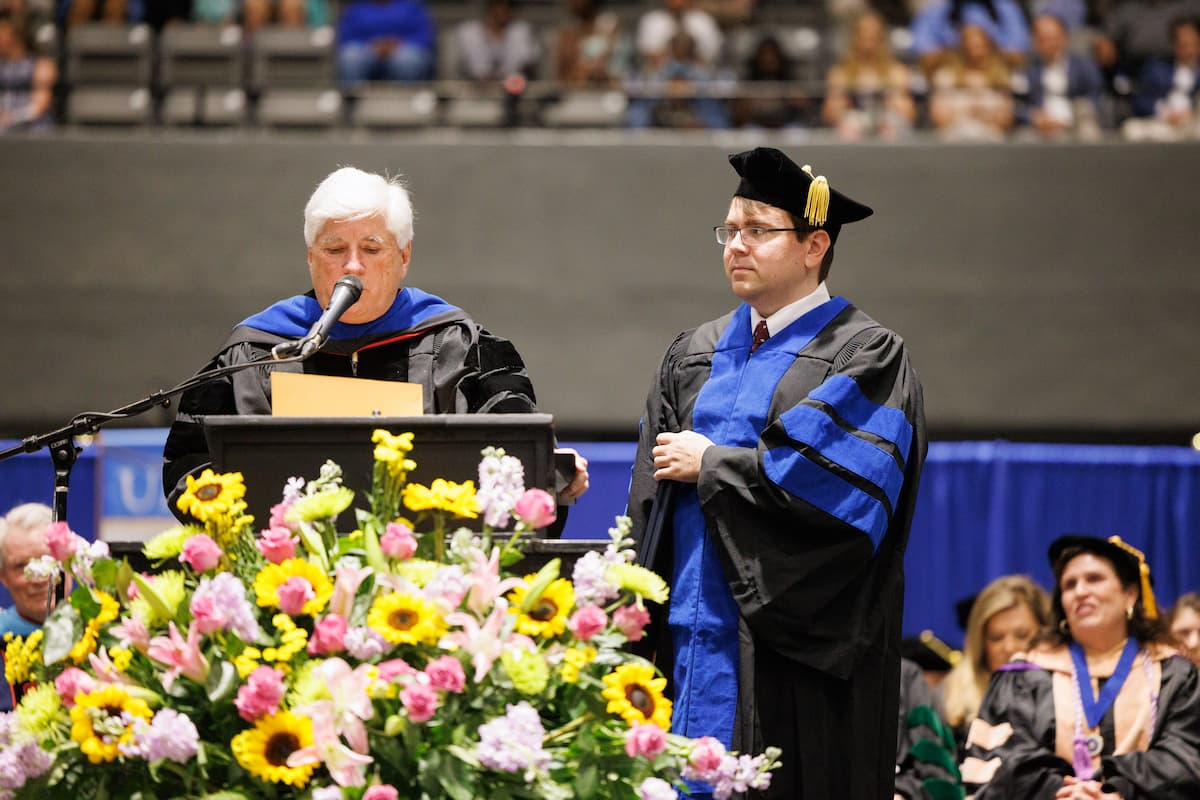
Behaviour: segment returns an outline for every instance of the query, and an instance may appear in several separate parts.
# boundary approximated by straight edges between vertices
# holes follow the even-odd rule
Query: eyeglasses
[[[772,228],[754,227],[740,228],[732,226],[715,226],[714,230],[717,241],[720,245],[725,245],[740,233],[743,244],[748,245],[756,245],[765,241],[769,234],[787,231],[797,231],[802,229],[796,228]]]

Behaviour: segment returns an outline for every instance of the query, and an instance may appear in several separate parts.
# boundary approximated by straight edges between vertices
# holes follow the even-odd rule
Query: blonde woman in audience
[[[911,130],[916,116],[916,108],[909,90],[909,71],[890,51],[885,23],[881,15],[871,10],[855,18],[847,51],[840,61],[829,70],[826,81],[826,97],[822,112],[822,118],[844,138],[853,140],[876,135],[886,138],[895,138]]]
[[[1181,595],[1167,617],[1169,632],[1179,648],[1195,665],[1200,666],[1200,594],[1194,592]]]
[[[996,49],[992,39],[984,28],[976,25],[963,25],[959,47],[933,75],[933,89],[930,101],[930,116],[935,127],[947,139],[959,141],[1001,141],[1014,124],[1014,106],[1011,85],[1011,67]]]
[[[959,744],[965,741],[967,731],[976,716],[992,674],[1016,654],[1027,650],[1050,617],[1050,602],[1047,593],[1031,579],[1022,575],[1009,575],[996,578],[980,592],[973,604],[967,622],[963,656],[941,685],[941,708],[944,719],[954,731]]]

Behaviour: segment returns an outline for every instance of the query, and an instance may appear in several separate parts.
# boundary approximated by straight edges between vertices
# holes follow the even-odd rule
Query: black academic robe
[[[209,466],[210,458],[203,430],[197,418],[204,415],[271,414],[270,374],[274,371],[302,372],[311,374],[411,382],[422,385],[424,413],[528,413],[537,410],[534,391],[522,359],[511,342],[488,332],[461,310],[419,290],[405,289],[384,319],[392,324],[371,324],[365,335],[338,338],[339,330],[355,331],[355,327],[340,325],[323,349],[303,362],[250,367],[183,393],[164,448],[163,480],[169,507],[177,514],[175,501],[186,488],[186,476]],[[218,353],[203,367],[202,371],[269,358],[272,346],[302,334],[321,312],[310,294],[281,302],[236,327]],[[294,318],[300,312],[313,319]],[[277,312],[283,306],[291,317]]]
[[[955,759],[957,750],[953,734],[934,708],[933,692],[926,681],[921,667],[913,661],[902,658],[896,755],[895,793],[909,800],[960,800],[964,796]]]
[[[1054,653],[1030,655],[1037,663],[1017,660],[994,673],[977,718],[972,724],[962,769],[963,782],[976,791],[975,800],[1053,800],[1066,775],[1074,775],[1071,746],[1074,734],[1075,704],[1071,662],[1064,647]],[[1153,654],[1152,685],[1147,688],[1140,654],[1114,703],[1103,715],[1098,728],[1104,743],[1093,767],[1099,770],[1095,777],[1126,800],[1193,800],[1200,797],[1200,672],[1193,664],[1163,648]],[[1149,730],[1151,691],[1158,695],[1154,730]]]
[[[766,416],[748,422],[759,431],[755,447],[714,446],[706,450],[696,491],[709,541],[715,545],[723,576],[736,605],[738,638],[737,712],[732,743],[738,750],[760,752],[768,744],[783,748],[783,768],[776,772],[768,796],[796,800],[892,798],[895,768],[904,554],[921,469],[927,448],[921,388],[901,338],[836,297],[840,309],[795,356],[788,355],[768,401],[756,401]],[[744,305],[731,314],[680,335],[669,348],[648,397],[631,484],[629,509],[642,563],[668,576],[674,564],[672,514],[661,506],[678,493],[657,487],[651,453],[658,432],[692,429],[695,404],[717,363],[745,365],[773,346],[772,340],[751,355],[748,308]],[[657,631],[649,644],[665,674],[672,675],[671,644],[664,638],[663,609],[656,609]]]

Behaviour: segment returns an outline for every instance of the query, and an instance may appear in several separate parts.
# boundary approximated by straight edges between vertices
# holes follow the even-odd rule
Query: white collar
[[[825,282],[821,282],[815,291],[808,295],[781,308],[770,316],[765,318],[751,307],[751,333],[762,319],[766,320],[769,334],[774,335],[783,330],[793,322],[805,314],[830,300],[831,296],[826,286]]]

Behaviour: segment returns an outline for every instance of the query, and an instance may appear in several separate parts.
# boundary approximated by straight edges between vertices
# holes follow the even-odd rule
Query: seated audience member
[[[724,37],[717,23],[710,14],[696,7],[693,0],[663,0],[664,7],[648,11],[639,18],[636,36],[636,49],[642,71],[646,73],[653,72],[672,57],[672,44],[679,32],[686,32],[692,41],[696,60],[709,67],[715,67],[721,55]]]
[[[898,800],[938,800],[942,798],[961,797],[960,784],[955,766],[956,749],[953,736],[933,707],[933,696],[918,664],[902,658],[894,797]]]
[[[25,568],[29,562],[49,553],[44,534],[53,520],[52,509],[40,503],[27,503],[12,508],[0,521],[0,581],[12,598],[14,605],[0,612],[0,670],[3,666],[4,637],[9,634],[23,638],[40,629],[47,615],[49,584],[46,579],[36,579],[26,575]],[[14,690],[4,681],[0,679],[0,711],[12,709],[14,702]]]
[[[1121,94],[1127,94],[1133,81],[1138,77],[1145,62],[1152,58],[1168,60],[1172,57],[1173,51],[1170,29],[1175,20],[1200,14],[1200,0],[1121,0],[1104,13],[1101,35],[1096,38],[1093,44],[1095,59],[1114,89]]]
[[[192,20],[201,23],[223,25],[240,23],[246,36],[252,36],[258,30],[271,24],[286,27],[316,27],[329,24],[329,10],[327,0],[192,0]]]
[[[405,283],[413,250],[413,214],[408,192],[398,181],[345,166],[325,178],[309,198],[304,210],[304,233],[311,291],[278,302],[240,323],[204,370],[268,359],[275,345],[305,335],[328,307],[337,282],[352,274],[363,283],[361,295],[333,327],[327,345],[301,363],[284,363],[242,370],[184,392],[164,447],[163,484],[172,512],[183,518],[175,503],[187,488],[187,478],[211,466],[208,446],[198,417],[210,414],[271,414],[271,373],[277,371],[410,382],[422,385],[424,413],[528,413],[536,411],[534,391],[523,361],[511,342],[487,331],[463,310]],[[567,498],[579,496],[587,487],[586,461],[576,454],[576,480],[561,493]]]
[[[434,22],[422,0],[351,0],[342,7],[338,23],[338,74],[343,85],[350,86],[369,80],[416,81],[431,79],[433,73],[435,38]]]
[[[1181,595],[1167,617],[1169,631],[1177,646],[1195,665],[1200,666],[1200,595],[1194,592]]]
[[[672,39],[667,60],[658,62],[657,67],[642,71],[636,80],[637,93],[630,100],[627,115],[628,126],[632,128],[647,128],[651,127],[723,129],[730,126],[729,113],[722,99],[706,95],[707,89],[718,79],[715,71],[697,56],[694,39],[683,30]]]
[[[64,0],[59,11],[60,17],[68,28],[82,23],[101,22],[120,24],[136,20],[131,18],[128,0]],[[183,19],[188,15],[185,6],[188,0],[164,0],[163,5],[172,6],[174,11],[181,11]],[[151,6],[156,5],[155,0],[147,0]]]
[[[1029,26],[1025,14],[1017,0],[933,0],[915,14],[911,27],[914,53],[918,56],[922,70],[930,76],[954,54],[959,46],[964,27],[971,26],[984,29],[997,50],[1013,68],[1022,64],[1030,48]]]
[[[1099,102],[1103,87],[1103,78],[1095,64],[1088,57],[1070,51],[1066,24],[1057,16],[1044,14],[1035,18],[1033,25],[1033,54],[1024,73],[1027,94],[1028,122],[1034,131],[1045,138],[1058,138],[1069,134],[1090,138],[1099,134]]]
[[[916,107],[909,90],[909,75],[907,67],[893,56],[889,48],[887,32],[882,16],[868,11],[855,19],[846,53],[829,71],[826,80],[826,97],[822,117],[843,139],[854,140],[878,136],[887,139],[895,139],[910,131],[916,119]]]
[[[572,19],[557,30],[555,37],[555,79],[571,87],[604,87],[616,85],[629,74],[631,47],[630,39],[622,32],[619,18],[613,13],[600,11],[601,0],[569,0],[568,7]]]
[[[901,640],[900,647],[901,658],[916,664],[921,670],[925,681],[930,689],[936,691],[949,673],[962,657],[961,652],[953,648],[939,638],[930,630],[923,630],[919,635],[906,637]]]
[[[985,29],[972,25],[965,25],[962,30],[961,42],[958,48],[933,75],[930,103],[930,117],[939,134],[946,139],[956,141],[1001,141],[1014,124],[1014,106],[1011,87],[1011,73],[1008,63],[995,50]]]
[[[58,73],[52,58],[37,55],[32,43],[30,32],[22,18],[8,13],[0,13],[0,134],[13,131],[51,128],[53,88]]]
[[[981,784],[975,800],[1021,798],[1065,800],[1189,800],[1200,796],[1200,671],[1170,646],[1155,603],[1148,568],[1141,553],[1118,539],[1071,535],[1058,538],[1048,549],[1054,576],[1051,626],[1025,657],[1007,664],[996,673],[969,734],[961,775],[970,788]]]
[[[1146,61],[1141,71],[1132,103],[1134,118],[1126,121],[1123,128],[1126,138],[1133,140],[1170,141],[1197,136],[1197,99],[1200,94],[1200,18],[1185,18],[1174,21],[1170,27],[1174,50],[1173,59],[1150,58]]]
[[[794,81],[795,76],[792,62],[775,36],[769,34],[759,39],[745,67],[743,79],[746,92],[735,100],[732,107],[733,123],[736,127],[746,127],[776,129],[794,126],[800,124],[808,99],[803,93],[788,85]],[[774,84],[772,89],[761,95],[758,87],[764,84]]]
[[[940,687],[940,709],[943,717],[953,730],[959,744],[965,741],[967,731],[977,715],[985,692],[993,674],[1016,654],[1025,652],[1049,621],[1049,599],[1044,590],[1026,576],[1010,575],[994,579],[977,595],[967,618],[963,655]]]
[[[456,46],[458,51],[460,76],[478,82],[502,81],[513,76],[534,77],[538,71],[541,49],[533,28],[527,21],[516,19],[513,3],[509,0],[486,0],[482,18],[463,21],[455,31]]]

